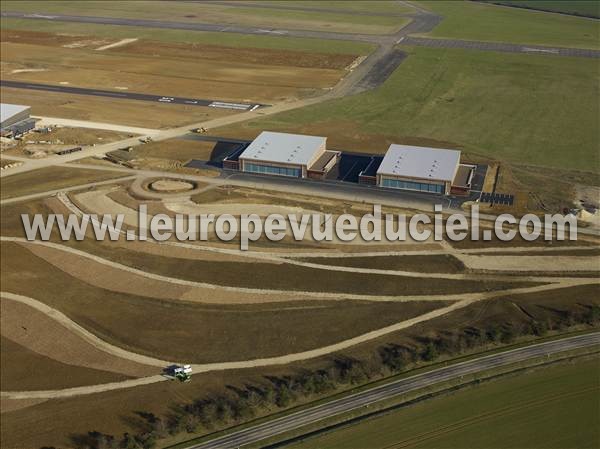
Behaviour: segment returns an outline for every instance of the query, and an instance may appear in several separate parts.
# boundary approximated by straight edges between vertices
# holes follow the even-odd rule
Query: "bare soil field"
[[[492,271],[499,272],[503,271],[560,272],[564,273],[573,272],[586,272],[600,271],[600,258],[596,256],[567,256],[553,255],[553,257],[523,255],[518,257],[493,255],[492,257],[476,255],[461,255],[460,260],[470,269]]]
[[[112,381],[122,380],[133,377],[140,377],[154,375],[160,371],[154,367],[143,365],[118,357],[96,348],[80,336],[45,314],[27,305],[3,297],[1,302],[2,310],[2,335],[15,343],[29,350],[54,362],[70,366],[99,371],[101,375],[97,382],[90,382],[86,384],[97,384]],[[78,386],[74,385],[61,386],[57,385],[53,387],[34,387],[30,389],[55,389]],[[4,388],[2,390],[14,390],[17,388]],[[77,375],[72,377],[77,380]]]
[[[25,141],[33,140],[35,142],[42,140],[61,140],[64,144],[87,145],[106,143],[125,139],[130,136],[128,134],[112,131],[87,128],[78,128],[63,127],[59,128],[53,128],[51,132],[42,134],[28,134]]]
[[[86,128],[77,128],[64,127],[60,128],[54,128],[51,132],[45,133],[29,133],[25,139],[12,148],[1,153],[7,156],[25,156],[24,149],[30,147],[31,144],[38,145],[41,150],[47,145],[39,142],[60,141],[65,145],[85,145],[102,144],[120,140],[127,138],[128,134],[105,130],[101,130]]]
[[[205,59],[204,47],[181,44],[166,44],[155,42],[137,42],[102,52],[83,46],[54,43],[51,36],[33,35],[33,43],[28,43],[28,31],[5,31],[1,43],[3,56],[2,79],[36,82],[50,84],[67,83],[71,86],[115,90],[127,90],[141,93],[232,101],[269,102],[302,97],[316,90],[331,87],[343,76],[344,70],[354,59],[350,55],[315,55],[306,57],[306,61],[299,66],[295,61],[295,52],[287,56],[285,52],[266,50],[242,51],[231,48],[227,51],[209,48]],[[42,37],[49,37],[48,44],[38,45]],[[269,64],[272,55],[278,63],[273,65]],[[171,70],[175,65],[178,71]],[[247,58],[246,53],[254,56]],[[77,43],[77,38],[70,38]]]
[[[325,292],[343,294],[384,295],[424,295],[466,293],[470,292],[500,290],[519,286],[526,287],[525,283],[482,280],[477,281],[469,280],[438,279],[433,284],[430,279],[346,272],[334,272],[301,266],[287,264],[255,263],[251,271],[246,264],[239,264],[231,262],[208,262],[199,260],[173,259],[166,257],[145,257],[123,248],[115,248],[110,251],[87,240],[81,242],[69,242],[70,246],[122,264],[148,272],[176,278],[225,286],[292,291]]]
[[[3,236],[24,237],[23,224],[22,226],[21,214],[27,214],[31,216],[38,213],[44,216],[52,212],[51,208],[47,206],[44,200],[32,200],[34,201],[21,202],[13,204],[3,205],[0,209],[0,231]]]
[[[171,160],[175,160],[184,163],[192,159],[206,160],[210,160],[215,143],[182,139],[171,139],[157,142],[151,142],[142,146],[134,147],[131,153],[134,157],[140,159],[151,158]]]
[[[2,101],[15,104],[25,104],[32,105],[32,111],[33,115],[57,117],[80,120],[93,121],[151,128],[168,128],[212,119],[232,114],[231,110],[170,104],[168,105],[143,101],[127,100],[119,100],[117,109],[114,99],[90,96],[38,91],[1,87]]]
[[[2,199],[11,198],[58,189],[71,186],[122,177],[125,175],[121,172],[115,172],[84,169],[75,169],[64,167],[53,166],[26,173],[19,174],[2,178],[0,182],[1,190],[0,196]]]
[[[226,306],[190,304],[164,300],[160,301],[129,294],[116,293],[94,287],[64,273],[20,246],[3,242],[2,247],[2,285],[5,290],[34,298],[56,308],[104,340],[121,347],[168,360],[186,360],[198,362],[245,359],[300,351],[309,348],[318,347],[394,323],[440,307],[443,303],[431,301],[404,303],[377,303],[353,301],[335,302],[320,301]],[[23,283],[24,277],[31,281]]]
[[[18,399],[0,398],[0,413],[4,414],[5,413],[23,409],[42,403],[46,401],[46,399]]]
[[[521,237],[517,232],[515,238],[509,241],[505,241],[499,240],[492,232],[492,239],[488,241],[483,240],[480,232],[480,240],[463,239],[465,240],[448,242],[453,247],[460,250],[465,250],[491,248],[496,248],[505,247],[507,252],[514,247],[529,247],[533,251],[539,251],[545,248],[554,248],[559,247],[567,249],[570,247],[593,246],[598,246],[599,242],[597,237],[578,234],[578,239],[572,241],[567,239],[561,240],[554,239],[550,241],[543,240],[543,236],[533,241],[527,241]],[[485,230],[482,222],[481,231]],[[568,231],[566,235],[568,238]]]
[[[268,65],[318,69],[328,69],[341,70],[347,68],[355,60],[355,55],[349,54],[338,54],[296,51],[286,51],[274,49],[244,48],[243,51],[238,48],[214,45],[206,45],[190,43],[172,43],[138,40],[125,48],[110,50],[114,53],[125,51],[130,54],[149,56],[166,56],[170,58],[179,58],[184,59],[197,58],[200,54],[203,60],[219,62],[225,60],[243,63],[261,65],[268,60]]]
[[[2,367],[1,378],[1,385],[2,391],[20,391],[57,389],[113,382],[127,379],[129,377],[108,372],[60,362],[46,356],[37,353],[3,336],[0,340],[0,351]]]
[[[34,254],[47,262],[60,269],[68,275],[88,284],[108,291],[164,300],[169,300],[218,305],[276,303],[290,301],[295,301],[299,299],[293,292],[274,295],[242,292],[222,289],[214,289],[180,285],[147,278],[88,260],[84,264],[79,256],[45,247],[39,246],[33,246],[28,249]],[[176,253],[182,248],[149,244],[141,244],[136,248],[143,247],[143,254],[167,254]],[[193,251],[198,259],[210,260],[214,261],[222,259],[231,260],[233,256],[229,256]],[[309,298],[303,297],[304,301],[317,300],[320,298]],[[253,259],[246,259],[241,262],[251,264]],[[129,245],[128,243],[112,245],[117,246]],[[151,248],[155,248],[158,252],[152,252]]]
[[[337,258],[331,257],[323,258],[317,257],[300,259],[304,261],[321,264],[360,268],[367,268],[391,270],[448,273],[459,273],[464,271],[464,266],[462,262],[454,256],[448,255],[415,255],[413,256],[383,256],[361,257],[345,257]]]

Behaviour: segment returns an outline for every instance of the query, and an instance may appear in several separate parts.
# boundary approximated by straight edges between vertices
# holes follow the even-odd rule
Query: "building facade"
[[[31,108],[28,106],[2,103],[0,106],[0,131],[2,135],[18,135],[29,131],[35,127],[35,120],[30,117]]]
[[[450,194],[453,182],[459,170],[461,153],[457,150],[441,149],[391,144],[376,173],[376,184],[381,187],[445,195]]]
[[[300,178],[309,178],[323,179],[335,166],[339,160],[340,152],[326,150],[326,137],[321,137],[264,131],[239,156],[239,170],[250,173]]]

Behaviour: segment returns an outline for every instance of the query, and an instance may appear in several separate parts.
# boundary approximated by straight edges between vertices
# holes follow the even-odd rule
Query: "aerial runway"
[[[513,44],[475,41],[408,37],[408,34],[428,32],[441,21],[442,17],[432,13],[423,11],[412,15],[413,20],[397,33],[388,35],[375,35],[320,31],[288,29],[269,29],[246,26],[191,22],[177,22],[127,18],[81,16],[43,13],[35,14],[10,11],[3,11],[1,17],[84,23],[172,29],[211,32],[222,32],[255,35],[265,35],[310,38],[367,42],[378,44],[400,44],[429,47],[472,49],[476,50],[575,57],[600,58],[600,50]]]
[[[600,345],[600,332],[582,335],[533,345],[478,358],[395,381],[336,400],[319,405],[273,420],[244,429],[203,443],[190,445],[186,449],[231,449],[258,442],[266,439],[331,417],[374,404],[380,401],[464,376],[520,362],[576,349]]]
[[[439,48],[455,48],[503,52],[516,53],[522,53],[548,55],[574,57],[600,58],[600,51],[587,49],[539,46],[535,45],[521,45],[517,44],[459,40],[430,38],[410,37],[400,38],[399,43],[406,45]]]
[[[102,90],[98,89],[72,87],[65,85],[50,85],[17,81],[1,80],[0,86],[5,87],[65,93],[80,95],[86,95],[113,98],[134,100],[155,102],[169,104],[175,104],[191,106],[199,106],[244,111],[252,111],[262,107],[266,107],[270,105],[256,103],[252,104],[246,103],[235,103],[212,100],[154,95],[130,92]]]

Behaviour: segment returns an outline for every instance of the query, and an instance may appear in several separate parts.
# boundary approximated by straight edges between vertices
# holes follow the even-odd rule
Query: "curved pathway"
[[[315,349],[279,356],[239,361],[199,364],[191,364],[195,374],[216,371],[283,365],[329,355],[410,327],[423,322],[439,317],[468,306],[479,300],[473,299],[466,299],[412,318],[336,343]],[[25,303],[41,311],[45,311],[51,317],[80,335],[85,335],[86,340],[100,349],[109,351],[115,355],[139,362],[165,367],[173,363],[130,352],[109,344],[90,333],[61,313],[32,298],[7,292],[0,292],[0,297]],[[159,375],[113,383],[80,387],[59,390],[39,391],[24,391],[0,392],[1,398],[14,399],[44,399],[59,398],[96,393],[154,383],[163,381],[168,378]],[[547,290],[556,286],[546,286]]]
[[[470,300],[487,299],[496,296],[512,294],[528,293],[550,289],[600,282],[597,278],[590,278],[576,277],[572,278],[552,277],[537,277],[497,276],[498,280],[517,282],[543,282],[543,285],[520,287],[510,289],[480,292],[451,294],[395,295],[366,295],[343,293],[300,291],[293,291],[293,295],[315,299],[342,299],[376,301],[448,301],[465,299]],[[227,286],[181,279],[147,272],[105,259],[95,255],[63,245],[51,242],[37,241],[29,241],[22,238],[1,236],[0,241],[12,242],[24,245],[34,245],[46,247],[76,255],[100,264],[149,279],[183,286],[261,295],[289,295],[291,291],[283,290],[274,290]],[[473,275],[472,280],[480,280],[486,277],[481,275]],[[446,275],[440,275],[438,279],[447,279]],[[411,273],[411,277],[419,277],[417,273]],[[392,271],[391,275],[402,275]],[[321,268],[319,264],[314,264],[317,268]],[[329,268],[339,268],[337,267],[322,266]]]
[[[472,273],[453,274],[447,273],[426,273],[402,270],[377,269],[323,264],[313,261],[312,262],[296,260],[300,258],[318,258],[337,257],[341,258],[383,256],[422,255],[440,255],[447,254],[452,255],[468,266],[464,256],[481,253],[503,253],[512,249],[500,247],[494,248],[482,248],[467,250],[460,250],[453,247],[445,241],[439,242],[445,249],[438,250],[387,251],[375,252],[371,251],[347,253],[337,252],[301,252],[289,253],[258,251],[249,252],[236,249],[212,247],[173,241],[158,242],[151,239],[146,241],[150,243],[159,244],[194,250],[247,257],[251,259],[282,263],[330,271],[388,275],[407,277],[468,280],[473,279],[524,281],[530,280],[526,270],[514,270],[520,272],[521,278],[506,274],[496,275],[488,273],[483,270]],[[59,193],[56,198],[73,213],[81,217],[87,215],[84,211],[72,202],[65,193]],[[527,248],[517,247],[516,252],[535,251],[535,248]],[[554,278],[541,278],[537,275],[536,281],[553,282]],[[565,250],[561,247],[544,248],[544,250]],[[596,249],[595,245],[588,247],[577,247],[577,249]],[[596,266],[590,267],[589,271],[594,271]],[[97,222],[93,217],[89,219]],[[136,214],[132,208],[131,213]],[[120,233],[125,235],[124,230]],[[140,184],[143,178],[139,180]]]

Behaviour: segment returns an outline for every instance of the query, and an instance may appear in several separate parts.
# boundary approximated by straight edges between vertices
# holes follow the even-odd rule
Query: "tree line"
[[[324,368],[312,371],[306,370],[284,377],[266,377],[264,382],[239,387],[229,387],[225,393],[212,397],[199,398],[191,403],[174,405],[166,416],[157,416],[152,413],[137,412],[143,424],[137,433],[126,433],[119,438],[95,430],[72,438],[74,445],[82,449],[154,449],[160,439],[185,433],[193,434],[206,433],[245,422],[255,417],[287,408],[293,405],[323,396],[347,387],[360,385],[375,379],[403,372],[421,363],[430,363],[441,357],[453,356],[491,345],[510,344],[518,338],[528,336],[544,336],[547,332],[564,330],[578,324],[585,324],[596,327],[600,325],[600,306],[594,305],[576,313],[572,310],[558,311],[544,320],[532,319],[522,323],[491,324],[484,328],[469,326],[456,331],[439,332],[433,337],[426,336],[418,339],[415,345],[388,344],[381,346],[367,360],[340,356],[328,361]]]

